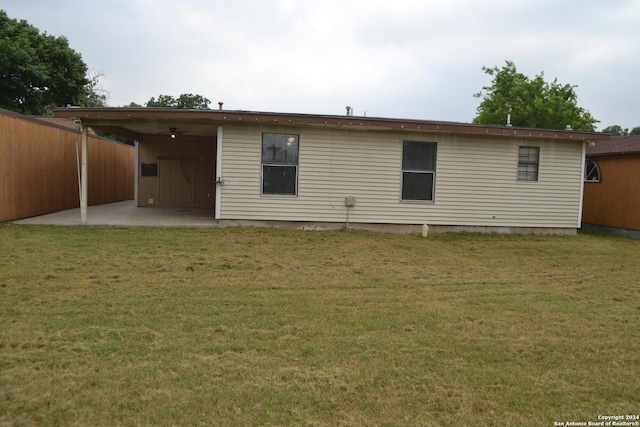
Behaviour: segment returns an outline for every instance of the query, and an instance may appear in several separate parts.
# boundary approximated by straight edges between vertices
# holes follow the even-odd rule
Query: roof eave
[[[587,157],[604,157],[619,156],[640,155],[640,151],[620,151],[618,152],[613,152],[591,153],[587,153]]]
[[[601,140],[608,139],[609,135],[593,132],[580,132],[576,131],[522,128],[507,126],[482,125],[454,122],[355,116],[347,116],[258,112],[231,110],[183,110],[164,108],[133,107],[115,108],[71,108],[54,109],[55,117],[77,118],[87,125],[122,120],[206,120],[224,123],[252,123],[278,125],[334,127],[353,129],[414,131],[419,132],[439,132],[512,137],[531,137],[554,138],[583,141],[597,139]]]

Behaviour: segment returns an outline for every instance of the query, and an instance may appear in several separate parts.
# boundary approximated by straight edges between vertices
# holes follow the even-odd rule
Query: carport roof
[[[193,136],[216,136],[217,127],[232,123],[251,123],[267,125],[278,125],[322,127],[358,130],[400,130],[416,132],[436,132],[481,135],[554,138],[562,140],[607,140],[610,135],[593,132],[580,132],[568,130],[558,130],[523,128],[508,126],[481,125],[456,122],[358,116],[263,112],[232,110],[182,110],[178,109],[138,107],[96,108],[71,108],[54,109],[55,117],[78,119],[84,125],[131,138],[138,139],[140,135],[148,135],[167,133],[171,127],[188,133]]]

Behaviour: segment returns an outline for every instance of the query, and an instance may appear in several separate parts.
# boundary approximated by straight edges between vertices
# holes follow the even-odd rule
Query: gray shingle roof
[[[640,154],[640,135],[632,135],[634,136],[618,137],[613,137],[608,140],[594,140],[595,145],[591,146],[587,146],[587,150],[586,152],[588,156],[616,155],[625,154]]]

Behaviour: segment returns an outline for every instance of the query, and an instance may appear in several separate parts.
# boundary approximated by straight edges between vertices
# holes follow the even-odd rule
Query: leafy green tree
[[[613,125],[607,127],[602,130],[603,133],[608,133],[614,136],[625,136],[629,135],[629,132],[627,128],[622,128],[621,126],[617,125]]]
[[[86,77],[87,67],[80,54],[71,49],[65,37],[57,37],[43,33],[23,20],[10,19],[4,10],[0,10],[0,107],[26,114],[38,115],[47,113],[52,107],[70,104],[81,105],[86,101],[86,87],[89,81]]]
[[[146,107],[157,107],[172,108],[176,108],[177,100],[173,97],[168,95],[164,95],[160,94],[157,99],[155,97],[151,97],[147,103],[146,102]]]
[[[483,87],[481,91],[473,96],[483,99],[477,109],[477,116],[473,119],[473,123],[500,125],[506,124],[508,113],[514,126],[534,128],[563,129],[569,124],[574,130],[583,131],[595,131],[595,124],[600,122],[592,117],[590,113],[577,105],[577,95],[575,91],[576,86],[559,84],[555,78],[551,83],[544,81],[544,73],[540,73],[532,79],[519,72],[513,62],[506,61],[506,65],[501,68],[495,67],[491,68],[483,67],[483,71],[493,78],[492,85]]]
[[[195,95],[190,93],[188,94],[182,94],[177,98],[167,95],[159,95],[157,99],[153,97],[146,103],[146,107],[158,107],[182,109],[196,109],[198,110],[209,109],[210,100],[200,95]]]
[[[629,133],[629,135],[640,135],[640,126],[636,127],[634,127]]]

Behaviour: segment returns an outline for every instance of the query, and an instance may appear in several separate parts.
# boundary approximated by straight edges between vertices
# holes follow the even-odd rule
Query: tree
[[[618,125],[613,125],[607,127],[602,130],[603,133],[608,133],[614,136],[623,136],[640,135],[640,126],[633,128],[630,132],[627,128],[623,128]]]
[[[205,109],[209,109],[210,100],[200,95],[195,95],[190,93],[188,94],[181,94],[177,99],[168,95],[159,95],[158,100],[153,97],[146,103],[146,107],[160,107],[182,109],[196,109],[200,110]]]
[[[102,86],[99,79],[105,75],[101,72],[87,72],[87,78],[88,82],[85,87],[85,100],[81,104],[82,107],[106,107],[109,94]]]
[[[544,72],[532,79],[518,72],[513,62],[506,61],[506,65],[500,69],[496,66],[492,68],[482,67],[484,72],[494,78],[491,86],[483,87],[481,91],[473,96],[483,99],[477,109],[477,116],[473,119],[474,123],[484,124],[505,125],[509,113],[511,118],[511,122],[514,126],[534,128],[563,129],[569,124],[574,130],[583,131],[595,131],[595,124],[600,122],[592,117],[590,113],[577,105],[577,95],[575,91],[576,86],[559,84],[555,78],[551,83],[544,81]]]
[[[172,108],[176,108],[177,101],[174,97],[167,95],[159,95],[157,100],[152,96],[146,104],[145,103],[146,107],[157,107]]]
[[[0,107],[26,114],[44,114],[54,106],[81,105],[86,99],[86,85],[90,82],[86,77],[87,67],[80,54],[71,49],[66,38],[53,36],[43,33],[23,20],[10,19],[4,10],[0,10],[0,82]]]
[[[629,132],[627,128],[622,128],[621,126],[617,125],[613,125],[607,127],[602,130],[603,133],[608,133],[614,136],[625,136],[629,135]]]

